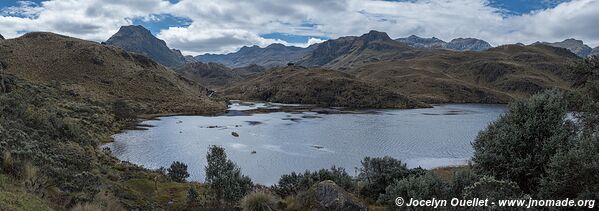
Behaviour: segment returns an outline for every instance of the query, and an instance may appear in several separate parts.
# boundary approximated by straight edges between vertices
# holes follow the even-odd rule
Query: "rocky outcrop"
[[[396,41],[403,43],[415,48],[443,49],[453,50],[460,51],[482,51],[488,49],[492,47],[490,44],[483,40],[472,38],[459,38],[455,39],[448,43],[444,41],[434,37],[430,38],[423,38],[413,35],[409,37],[396,39]]]
[[[5,39],[0,33],[0,40],[4,40]]]
[[[187,78],[195,81],[202,85],[210,88],[214,88],[221,87],[234,82],[238,81],[242,79],[239,75],[235,73],[229,68],[221,64],[217,63],[210,63],[194,62],[185,64],[174,69],[174,71]]]
[[[412,47],[419,48],[442,48],[447,44],[445,41],[438,39],[434,37],[430,38],[423,38],[413,35],[410,36],[406,38],[399,38],[395,40],[397,41],[406,44]]]
[[[202,62],[211,62],[220,63],[231,68],[236,68],[248,66],[254,64],[265,67],[275,67],[284,66],[288,63],[297,61],[316,48],[317,44],[311,46],[307,48],[303,48],[292,46],[286,46],[282,44],[275,43],[263,48],[254,45],[250,47],[244,46],[237,52],[226,54],[206,54],[195,57],[195,60]]]
[[[586,45],[584,43],[582,40],[578,40],[574,39],[570,38],[572,39],[567,39],[561,42],[557,42],[551,43],[545,42],[539,43],[541,44],[568,49],[569,50],[573,53],[583,58],[587,57],[592,54],[593,49]]]
[[[591,52],[589,56],[592,56],[599,55],[599,46],[595,48],[591,51]]]
[[[186,59],[179,50],[171,49],[167,46],[166,42],[157,38],[148,30],[142,26],[135,26],[122,26],[119,31],[107,40],[104,44],[113,45],[122,48],[127,51],[142,54],[167,67],[176,67],[185,63]]]
[[[314,199],[313,205],[315,205],[314,209],[321,210],[319,209],[330,210],[367,210],[367,207],[358,199],[351,194],[346,191],[331,180],[327,180],[319,183],[315,185],[307,192],[298,196],[304,198],[309,198]]]
[[[454,39],[445,45],[444,46],[445,50],[446,49],[461,51],[481,51],[486,50],[493,47],[490,44],[483,40],[472,38],[456,38],[458,39]]]

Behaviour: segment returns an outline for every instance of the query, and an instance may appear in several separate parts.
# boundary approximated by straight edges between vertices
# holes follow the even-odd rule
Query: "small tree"
[[[550,160],[557,152],[568,149],[572,146],[573,124],[566,120],[566,102],[560,91],[551,90],[544,93],[536,95],[525,101],[520,101],[510,104],[508,112],[481,132],[472,144],[475,151],[473,158],[475,173],[482,175],[489,175],[501,180],[515,181],[525,193],[535,193],[541,177],[546,172],[546,167]]]
[[[365,157],[362,163],[362,167],[358,176],[360,181],[364,183],[364,187],[360,190],[360,194],[375,200],[379,197],[380,194],[385,193],[385,189],[396,180],[400,180],[406,177],[410,174],[410,170],[406,166],[406,164],[401,162],[401,161],[388,156],[380,158]]]
[[[200,207],[199,206],[198,200],[199,198],[199,194],[192,184],[188,190],[186,202],[186,210],[195,210]]]
[[[183,163],[178,161],[174,161],[171,165],[167,170],[168,173],[167,174],[171,180],[175,181],[176,182],[184,182],[187,180],[185,179],[189,177],[189,174],[187,170],[187,165]]]
[[[221,201],[231,204],[237,203],[244,196],[250,191],[253,186],[253,184],[249,177],[242,175],[240,170],[235,163],[227,159],[227,157],[224,148],[217,146],[211,146],[207,155],[208,164],[205,168],[206,174],[206,182],[212,190],[219,205],[221,204]]]
[[[428,172],[421,176],[416,175],[412,175],[408,177],[401,180],[397,180],[386,188],[385,193],[380,195],[378,199],[379,203],[386,204],[386,205],[395,206],[395,198],[399,196],[406,198],[422,199],[423,200],[435,198],[444,198],[447,194],[446,185],[434,172]]]
[[[132,120],[136,118],[137,116],[135,112],[129,105],[126,101],[122,100],[118,100],[114,102],[113,101],[112,107],[114,115],[117,120]]]

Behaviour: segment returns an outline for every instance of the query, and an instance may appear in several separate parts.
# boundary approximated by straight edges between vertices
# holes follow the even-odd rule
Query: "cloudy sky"
[[[31,31],[48,31],[100,42],[106,40],[123,25],[143,25],[173,48],[181,49],[184,53],[194,55],[205,53],[224,53],[234,51],[245,45],[265,46],[272,43],[303,46],[342,36],[359,35],[374,30],[387,32],[392,38],[405,37],[413,34],[424,37],[435,37],[449,41],[457,37],[474,37],[483,39],[494,45],[522,42],[528,44],[539,40],[552,42],[570,38],[580,39],[592,47],[599,46],[599,0],[387,0],[224,0],[48,0],[24,1],[0,0],[0,34],[10,39]]]

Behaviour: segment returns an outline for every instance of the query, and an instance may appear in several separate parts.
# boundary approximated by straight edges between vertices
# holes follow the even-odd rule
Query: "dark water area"
[[[173,161],[181,161],[189,165],[190,180],[204,181],[205,156],[210,145],[218,145],[225,148],[229,158],[240,166],[243,173],[251,177],[254,182],[266,185],[275,184],[283,174],[328,168],[334,165],[345,168],[353,176],[362,159],[367,156],[375,157],[390,156],[404,161],[411,167],[433,168],[442,166],[461,165],[467,163],[473,152],[471,143],[480,131],[506,111],[505,105],[464,104],[447,104],[424,109],[396,110],[368,110],[363,112],[334,114],[324,114],[317,112],[286,112],[252,113],[247,111],[259,106],[235,105],[228,114],[221,116],[171,116],[143,122],[147,130],[130,130],[114,135],[115,142],[105,145],[110,148],[116,157],[152,169],[169,166]]]

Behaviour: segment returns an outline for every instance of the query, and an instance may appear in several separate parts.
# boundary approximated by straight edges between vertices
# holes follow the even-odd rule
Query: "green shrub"
[[[406,164],[401,162],[401,161],[388,156],[380,158],[375,158],[367,157],[361,162],[362,164],[358,178],[364,185],[360,191],[360,194],[374,200],[378,198],[380,194],[385,193],[385,189],[396,180],[401,180],[411,174],[410,171],[406,166]]]
[[[284,197],[291,195],[294,195],[300,192],[307,190],[315,184],[322,181],[328,180],[332,180],[338,185],[346,190],[350,191],[355,189],[355,184],[352,177],[342,168],[338,168],[334,166],[329,169],[322,169],[314,172],[310,171],[306,171],[302,174],[293,172],[290,174],[282,175],[278,183],[272,187],[276,192],[278,194]]]
[[[494,201],[508,199],[517,199],[522,197],[523,195],[517,184],[514,182],[502,180],[497,180],[490,176],[482,176],[480,180],[469,186],[464,189],[464,198],[470,199],[475,198],[485,199],[489,199],[489,201]]]
[[[496,121],[490,125],[485,130],[481,131],[473,143],[473,147],[475,151],[473,158],[475,173],[482,175],[489,175],[502,180],[508,180],[516,182],[521,189],[527,193],[535,193],[541,177],[545,174],[547,165],[552,157],[559,151],[569,149],[572,145],[573,126],[566,118],[566,102],[560,92],[555,90],[551,90],[534,96],[527,100],[515,102],[509,105],[509,110]]]
[[[279,200],[276,196],[265,190],[259,190],[250,193],[242,198],[241,203],[241,208],[245,211],[270,211],[277,210],[277,205]]]
[[[547,174],[542,178],[540,188],[540,195],[545,198],[572,198],[595,199],[599,197],[599,175],[597,175],[599,171],[599,138],[596,136],[581,137],[577,146],[566,152],[562,152],[553,157],[548,165]]]
[[[451,197],[454,197],[459,198],[463,196],[463,192],[465,188],[472,185],[477,181],[479,180],[479,176],[474,173],[471,168],[465,168],[459,170],[455,172],[451,179],[451,182],[449,188],[449,193]]]
[[[394,207],[395,206],[395,198],[399,196],[403,197],[405,199],[413,198],[416,199],[426,200],[434,198],[445,198],[447,195],[447,186],[437,175],[432,172],[429,172],[424,175],[420,176],[414,175],[408,177],[400,180],[397,180],[386,188],[385,193],[380,195],[378,199],[379,203]]]
[[[227,158],[224,148],[217,146],[211,146],[207,155],[208,164],[205,169],[206,171],[206,182],[210,188],[216,199],[219,204],[223,201],[230,205],[234,205],[253,188],[253,184],[250,178],[241,174],[241,170],[237,165]]]
[[[167,170],[167,174],[171,180],[175,181],[176,182],[184,182],[187,180],[185,179],[189,177],[189,174],[187,170],[187,165],[183,163],[175,160]]]

